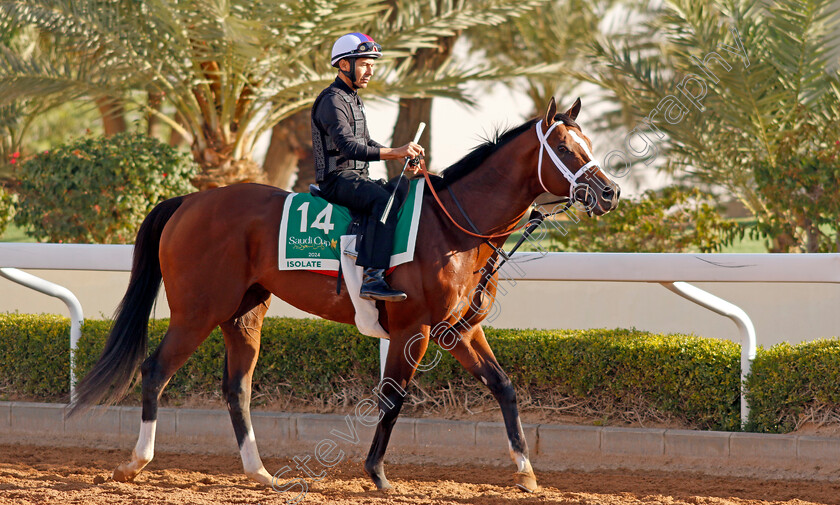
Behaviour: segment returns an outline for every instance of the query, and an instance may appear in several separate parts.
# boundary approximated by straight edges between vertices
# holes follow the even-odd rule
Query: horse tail
[[[123,398],[131,386],[139,364],[146,356],[148,323],[153,304],[156,298],[162,279],[159,257],[160,240],[164,227],[183,202],[183,197],[176,197],[159,203],[146,217],[140,227],[135,242],[131,274],[128,288],[117,310],[115,321],[102,352],[94,366],[78,384],[68,412],[68,416],[81,412],[102,401],[110,405]]]

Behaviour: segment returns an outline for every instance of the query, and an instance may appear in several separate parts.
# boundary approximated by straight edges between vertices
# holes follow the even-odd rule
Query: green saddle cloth
[[[283,270],[311,270],[329,274],[339,271],[340,245],[340,237],[345,234],[351,220],[350,210],[345,207],[329,203],[322,198],[315,197],[308,193],[293,193],[286,198],[279,234],[279,254],[278,269]],[[413,260],[425,182],[424,178],[411,181],[405,202],[399,212],[390,265],[392,267]],[[371,216],[372,220],[380,216]]]

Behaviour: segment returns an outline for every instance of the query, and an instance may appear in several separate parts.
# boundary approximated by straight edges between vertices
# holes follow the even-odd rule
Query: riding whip
[[[388,201],[385,209],[380,219],[381,224],[385,224],[387,220],[397,192],[401,180],[407,167],[411,160],[411,158],[407,156],[406,161]],[[414,143],[418,143],[426,125],[423,121],[419,125],[419,126],[413,141]]]

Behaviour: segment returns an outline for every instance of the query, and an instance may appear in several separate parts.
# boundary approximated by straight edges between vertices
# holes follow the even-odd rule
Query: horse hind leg
[[[483,330],[480,326],[475,326],[465,333],[450,352],[468,371],[486,385],[499,404],[502,412],[507,435],[510,456],[518,470],[514,474],[514,481],[518,488],[527,492],[535,492],[538,487],[536,479],[529,457],[529,451],[519,415],[515,389],[510,380],[496,359],[487,343]]]
[[[260,286],[253,286],[246,294],[239,309],[234,317],[220,325],[225,339],[226,352],[223,376],[223,392],[228,408],[239,448],[245,474],[250,478],[265,485],[272,485],[272,476],[265,470],[258,451],[250,416],[251,380],[259,352],[261,327],[270,302],[270,293]]]
[[[142,376],[142,409],[140,433],[130,461],[119,465],[114,471],[113,480],[123,482],[131,480],[153,459],[158,405],[161,394],[171,378],[198,346],[209,334],[213,327],[206,324],[190,325],[174,316],[160,345],[142,364],[140,368]]]

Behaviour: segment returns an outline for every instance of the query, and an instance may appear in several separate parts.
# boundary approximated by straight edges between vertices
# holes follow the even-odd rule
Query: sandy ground
[[[328,471],[322,482],[308,481],[309,488],[298,504],[442,504],[463,505],[534,504],[538,503],[619,505],[632,504],[840,504],[840,483],[794,480],[765,480],[695,475],[686,473],[605,471],[595,473],[575,472],[536,472],[542,488],[535,494],[526,494],[513,488],[509,469],[465,465],[453,466],[390,464],[386,471],[396,490],[388,493],[377,492],[364,474],[359,461],[341,463]],[[146,470],[133,483],[118,483],[110,480],[111,471],[128,454],[123,450],[118,451],[72,448],[49,448],[21,445],[2,445],[0,449],[0,504],[70,503],[75,504],[275,504],[292,503],[299,496],[296,491],[282,494],[252,482],[240,473],[241,464],[237,455],[230,456],[159,453]],[[275,469],[294,464],[288,460],[266,458],[266,468]]]

